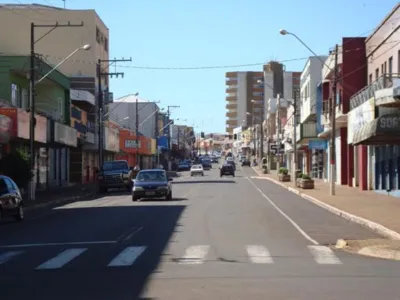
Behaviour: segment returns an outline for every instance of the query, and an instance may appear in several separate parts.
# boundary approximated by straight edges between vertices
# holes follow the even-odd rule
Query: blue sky
[[[218,132],[225,132],[225,71],[254,71],[263,69],[261,64],[270,60],[283,60],[305,57],[312,55],[301,44],[292,37],[279,35],[279,29],[284,28],[295,33],[301,38],[318,54],[325,54],[343,37],[368,36],[389,11],[397,4],[397,0],[339,0],[335,1],[321,0],[282,0],[278,1],[266,0],[205,0],[201,1],[187,0],[125,0],[121,1],[99,0],[66,0],[66,7],[72,9],[95,9],[110,30],[110,57],[132,57],[132,61],[118,70],[125,72],[125,78],[111,81],[111,88],[116,97],[139,91],[142,98],[161,101],[161,106],[180,105],[173,112],[173,118],[187,119],[186,124],[198,126],[197,131]],[[249,64],[260,63],[260,66],[218,68],[190,70],[154,70],[133,68],[137,66],[150,67],[213,67]],[[294,61],[286,64],[286,69],[290,71],[302,71],[305,60]],[[36,0],[35,3],[58,6],[63,6],[63,0]],[[21,1],[1,1],[0,3],[32,3]]]

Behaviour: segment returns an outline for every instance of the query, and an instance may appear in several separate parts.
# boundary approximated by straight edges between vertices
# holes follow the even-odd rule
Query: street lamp
[[[331,131],[330,152],[331,160],[330,177],[330,195],[335,195],[335,189],[336,167],[336,153],[335,155],[336,147],[336,138],[335,133],[336,129],[335,124],[336,113],[335,104],[334,100],[332,100],[332,106],[331,104],[332,109],[331,120]],[[305,47],[325,66],[330,70],[332,70],[332,68],[305,43],[295,34],[288,31],[284,29],[282,29],[278,32],[282,35],[291,35],[294,37]],[[335,77],[332,88],[334,97],[336,97],[337,72],[337,63],[335,63],[334,75]],[[338,54],[337,47],[336,48],[336,52],[335,54],[337,59]]]
[[[39,84],[42,81],[46,78],[53,72],[61,65],[66,61],[68,60],[75,54],[79,51],[82,50],[87,51],[91,49],[91,47],[88,43],[87,45],[85,45],[76,49],[70,54],[66,57],[59,63],[48,72],[45,75],[35,82],[35,85]]]
[[[36,107],[35,102],[35,86],[40,83],[45,79],[60,66],[70,58],[76,53],[81,50],[88,50],[92,47],[88,44],[83,46],[76,49],[59,63],[39,79],[40,80],[35,81],[34,70],[35,66],[34,65],[35,59],[33,50],[31,54],[30,77],[30,86],[29,90],[30,108],[29,141],[30,147],[29,164],[31,172],[34,170],[35,160],[35,123],[36,125],[35,111]],[[35,200],[34,180],[32,176],[29,183],[29,187],[28,200]]]

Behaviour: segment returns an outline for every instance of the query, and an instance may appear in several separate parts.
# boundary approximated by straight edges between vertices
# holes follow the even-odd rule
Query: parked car
[[[130,191],[132,186],[132,179],[134,178],[133,173],[133,168],[129,166],[127,160],[114,160],[116,161],[111,161],[104,163],[100,170],[98,177],[100,192],[107,192],[109,188],[124,188]]]
[[[199,165],[194,165],[191,167],[190,174],[192,176],[199,175],[204,176],[204,170],[201,164],[197,164]]]
[[[244,159],[241,164],[241,166],[251,166],[251,163],[249,159]]]
[[[171,181],[174,179],[168,178],[166,170],[161,169],[147,169],[139,172],[133,182],[132,195],[132,201],[136,201],[142,198],[160,198],[165,197],[165,200],[172,200],[172,186]]]
[[[20,191],[18,187],[14,181],[10,178],[4,175],[0,175],[0,221],[4,217],[9,216],[14,217],[16,220],[21,221],[24,219],[23,199]]]
[[[225,175],[230,175],[234,177],[235,177],[235,169],[233,165],[227,162],[225,162],[220,168],[220,177],[224,176]]]
[[[178,171],[188,171],[190,170],[190,166],[185,160],[184,162],[180,162],[178,165]]]

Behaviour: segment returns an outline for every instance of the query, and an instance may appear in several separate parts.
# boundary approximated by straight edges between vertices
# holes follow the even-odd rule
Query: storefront
[[[115,159],[115,155],[120,151],[119,136],[119,128],[113,126],[109,126],[104,128],[104,161],[110,161]]]
[[[77,130],[69,126],[50,120],[48,122],[48,145],[49,165],[47,177],[48,186],[60,186],[67,185],[69,181],[70,152],[70,148],[76,148],[78,144],[77,141]]]
[[[153,163],[152,158],[151,139],[140,135],[137,140],[134,133],[128,130],[121,130],[119,133],[119,147],[120,153],[115,157],[118,159],[123,159],[128,161],[129,166],[133,167],[139,165],[141,169],[146,168],[151,168]]]
[[[368,184],[369,169],[368,146],[366,145],[356,145],[358,137],[361,133],[361,129],[375,119],[375,98],[371,98],[359,106],[348,112],[347,142],[350,148],[349,155],[353,155],[354,165],[349,168],[353,170],[349,174],[349,182],[353,186],[358,186],[362,191],[374,188]]]
[[[400,112],[380,116],[364,125],[354,134],[353,141],[353,145],[369,145],[370,158],[373,169],[374,176],[371,179],[372,186],[375,190],[384,192],[385,193],[390,193],[396,196],[400,196]]]
[[[15,151],[15,149],[20,149],[26,152],[29,152],[30,114],[24,110],[17,108],[4,107],[0,109],[0,115],[2,115],[2,127],[4,132],[3,135],[4,141],[9,140],[9,144],[3,148],[3,152],[6,153],[10,151]],[[47,118],[36,114],[35,116],[36,120],[36,124],[34,133],[35,147],[35,165],[34,180],[38,189],[45,189],[47,185],[48,159],[48,155],[46,147],[47,141]]]

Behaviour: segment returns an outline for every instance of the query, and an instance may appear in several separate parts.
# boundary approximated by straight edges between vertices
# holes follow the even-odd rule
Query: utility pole
[[[292,180],[295,187],[297,187],[297,180],[296,176],[297,166],[297,158],[298,160],[297,153],[297,134],[296,130],[297,126],[297,106],[299,90],[295,89],[293,92],[293,106],[294,110],[293,115],[293,144],[293,156],[294,154],[293,161],[293,171],[292,169],[293,175]]]
[[[98,114],[98,136],[99,158],[98,156],[99,169],[103,165],[104,161],[104,135],[105,131],[103,131],[104,127],[104,114],[105,110],[104,101],[104,96],[102,86],[102,77],[115,76],[118,78],[120,75],[123,79],[124,73],[122,72],[104,72],[102,69],[102,64],[107,63],[108,67],[113,64],[119,62],[131,62],[133,59],[127,59],[121,58],[123,59],[118,59],[106,60],[98,59],[97,66],[96,64],[98,83],[98,92],[97,90],[98,102],[97,100],[98,108],[97,110]]]
[[[159,114],[158,110],[156,110],[155,115],[155,121],[156,119],[155,126],[155,134],[156,152],[156,168],[158,168],[160,163],[159,162],[159,154],[158,145],[159,131],[158,124],[159,118]]]
[[[173,105],[169,105],[168,107],[167,105],[167,111],[168,121],[171,122],[170,119],[170,108],[179,108],[180,106]],[[168,129],[168,149],[172,150],[171,149],[171,132],[170,128],[171,128],[169,124]]]
[[[30,58],[29,87],[30,115],[29,138],[29,161],[30,171],[32,175],[34,171],[35,167],[35,128],[36,124],[35,111],[36,107],[35,100],[35,90],[36,80],[35,63],[36,61],[35,44],[41,40],[48,35],[57,28],[62,27],[83,27],[83,21],[79,24],[71,24],[69,21],[65,24],[60,24],[57,22],[54,24],[36,24],[31,21],[30,28]],[[29,185],[28,201],[35,200],[35,191],[34,180],[32,176]],[[35,38],[35,28],[48,28],[50,29],[37,39]]]
[[[280,162],[281,142],[280,138],[281,128],[280,109],[280,94],[277,94],[277,111],[276,115],[277,121],[277,159],[277,170],[279,173],[280,166],[281,160]]]
[[[330,154],[330,194],[331,196],[335,195],[336,173],[336,147],[335,138],[336,127],[335,123],[336,115],[336,95],[337,91],[338,71],[338,46],[336,43],[334,56],[335,54],[334,76],[332,89],[331,110],[331,131]]]
[[[138,98],[136,95],[135,108],[135,137],[136,143],[135,141],[136,147],[136,165],[139,166],[140,166],[139,147],[139,105]]]

